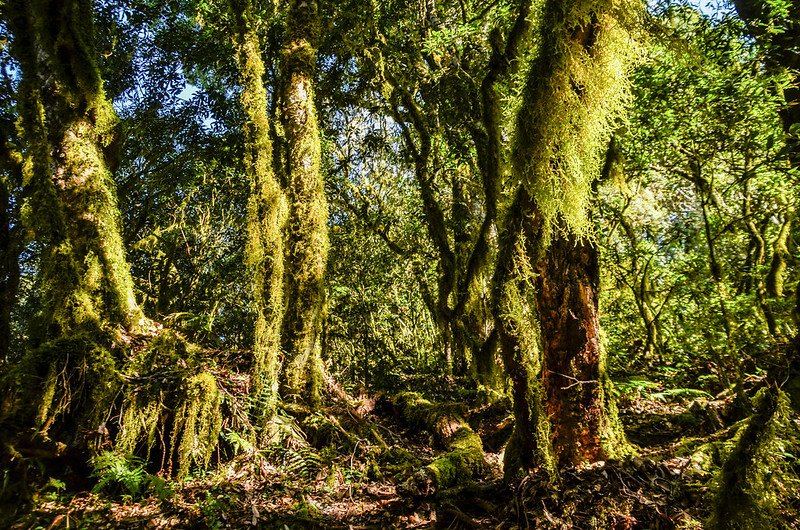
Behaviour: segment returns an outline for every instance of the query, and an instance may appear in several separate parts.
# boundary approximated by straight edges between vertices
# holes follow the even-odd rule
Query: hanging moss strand
[[[642,7],[637,0],[614,2],[606,0],[573,0],[568,2],[550,1],[543,7],[540,39],[541,51],[530,67],[517,116],[515,141],[512,157],[514,174],[529,190],[546,223],[559,222],[569,231],[583,236],[589,232],[588,214],[592,192],[590,183],[600,175],[609,137],[628,100],[628,73],[637,49],[629,28]]]

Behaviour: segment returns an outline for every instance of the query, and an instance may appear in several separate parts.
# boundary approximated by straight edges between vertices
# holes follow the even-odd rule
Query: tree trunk
[[[122,326],[132,331],[142,324],[143,316],[134,298],[132,277],[125,257],[115,187],[103,152],[116,140],[117,117],[103,90],[103,84],[95,58],[91,0],[51,1],[14,1],[8,10],[15,13],[10,23],[15,35],[14,52],[22,67],[23,77],[20,85],[19,104],[28,149],[25,180],[33,189],[29,222],[33,225],[37,238],[46,243],[42,272],[44,310],[35,340],[40,342],[69,335],[81,329]]]
[[[500,294],[495,316],[501,323],[500,336],[506,366],[514,386],[516,429],[506,453],[506,477],[517,467],[530,469],[538,458],[548,468],[612,456],[622,440],[603,390],[603,372],[596,307],[596,256],[589,247],[569,247],[577,242],[571,235],[562,240],[558,232],[577,233],[588,231],[591,187],[603,170],[603,157],[615,117],[620,113],[625,91],[625,67],[609,69],[608,64],[624,65],[632,58],[626,47],[631,44],[627,18],[641,6],[636,2],[624,3],[601,2],[587,3],[547,1],[540,14],[544,31],[540,36],[540,51],[528,74],[516,123],[516,140],[512,157],[514,177],[523,184],[509,213],[504,242],[498,259]],[[542,419],[541,395],[552,426],[554,456],[545,437],[547,421]],[[532,283],[540,289],[534,295]],[[554,237],[552,250],[546,248]],[[543,370],[542,381],[536,375]]]
[[[622,440],[621,429],[613,408],[609,408],[606,390],[608,381],[604,372],[605,358],[601,345],[597,298],[599,275],[597,249],[589,242],[560,234],[554,237],[543,258],[538,264],[535,284],[540,315],[543,358],[543,383],[547,415],[551,423],[553,448],[559,467],[603,460],[614,454]]]
[[[292,401],[304,401],[311,406],[318,401],[321,381],[321,335],[325,301],[324,279],[329,244],[327,228],[328,212],[320,166],[321,160],[319,133],[314,98],[313,75],[315,70],[316,44],[319,28],[316,0],[293,0],[289,10],[283,56],[282,80],[283,119],[287,142],[288,170],[290,203],[288,227],[286,290],[286,308],[282,342],[285,355],[281,385],[282,398]]]
[[[767,327],[769,334],[774,337],[778,335],[778,328],[775,316],[769,304],[767,288],[762,276],[760,269],[764,265],[766,253],[766,243],[763,235],[752,218],[751,196],[749,186],[749,180],[751,173],[748,167],[743,184],[743,200],[742,213],[746,227],[750,235],[752,252],[748,252],[747,274],[745,278],[748,289],[754,289],[758,305]],[[749,157],[745,159],[746,168],[749,163]]]
[[[536,260],[541,247],[541,217],[535,214],[535,207],[525,187],[520,187],[509,212],[498,258],[493,301],[500,348],[506,373],[511,382],[515,426],[505,451],[504,464],[504,476],[507,481],[513,479],[520,471],[527,472],[537,468],[553,476],[556,471],[550,440],[550,427],[545,413],[541,377],[542,366],[536,302],[531,290],[533,271],[531,265],[531,256]]]
[[[474,478],[478,478],[485,474],[488,468],[481,439],[472,429],[464,418],[450,405],[432,403],[413,392],[405,392],[398,395],[393,401],[393,405],[405,422],[415,428],[427,430],[433,434],[437,443],[446,449],[447,453],[439,457],[413,475],[403,486],[416,495],[429,495],[438,490],[458,485]]]
[[[13,340],[12,325],[12,310],[16,303],[20,278],[20,267],[19,258],[23,247],[22,232],[19,227],[19,203],[22,199],[19,195],[19,187],[22,181],[22,167],[7,141],[8,137],[12,135],[13,125],[10,121],[4,121],[0,139],[0,206],[0,364],[6,362],[11,349]]]
[[[10,188],[3,180],[0,184],[0,365],[6,362],[12,343],[12,326],[11,313],[16,301],[20,275],[19,258],[21,247],[19,243],[18,232],[12,228],[12,220]]]
[[[278,397],[278,376],[280,369],[281,326],[284,312],[283,288],[284,264],[283,230],[286,219],[286,200],[280,185],[273,172],[273,158],[266,90],[263,82],[264,70],[259,41],[253,27],[255,14],[250,0],[231,0],[237,31],[236,39],[237,58],[242,86],[241,101],[246,117],[244,125],[246,172],[251,185],[248,206],[246,261],[251,277],[256,318],[251,374],[253,382],[252,394],[255,398],[254,415],[262,428],[274,414]]]
[[[784,294],[784,287],[787,264],[787,259],[791,256],[787,245],[789,238],[794,217],[794,212],[790,210],[786,214],[780,230],[772,244],[772,257],[770,269],[766,279],[766,289],[770,296],[777,299],[783,298]]]
[[[104,421],[121,382],[118,376],[120,333],[136,333],[146,324],[135,299],[132,278],[125,256],[115,185],[105,156],[117,140],[117,116],[105,94],[95,55],[93,32],[93,6],[91,0],[15,0],[8,5],[9,26],[14,35],[13,53],[21,65],[22,75],[17,96],[26,149],[23,167],[23,184],[32,190],[23,219],[44,247],[41,259],[40,280],[41,310],[30,334],[34,347],[18,367],[21,415],[36,425],[38,433],[60,437],[76,448],[84,448],[84,436]]]

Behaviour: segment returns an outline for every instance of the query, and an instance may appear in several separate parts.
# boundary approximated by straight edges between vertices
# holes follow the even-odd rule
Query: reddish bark
[[[543,259],[538,263],[536,283],[541,323],[543,358],[543,383],[545,395],[546,411],[551,423],[553,448],[559,467],[602,460],[607,457],[601,440],[606,423],[603,399],[597,293],[599,273],[598,269],[597,250],[588,241],[576,241],[573,236],[555,236]]]

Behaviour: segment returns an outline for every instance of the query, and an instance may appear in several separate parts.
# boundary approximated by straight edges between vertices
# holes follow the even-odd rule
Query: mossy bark
[[[533,289],[533,272],[531,260],[538,260],[543,238],[541,217],[536,215],[532,198],[524,187],[520,187],[508,213],[498,258],[493,301],[498,330],[500,347],[506,374],[511,381],[515,425],[504,455],[504,474],[507,481],[514,479],[519,473],[539,469],[552,476],[556,469],[550,442],[550,427],[545,413],[541,377],[542,365],[538,317]]]
[[[92,1],[86,0],[13,0],[8,4],[9,26],[14,36],[12,52],[23,70],[17,98],[21,136],[24,142],[23,183],[31,192],[23,207],[22,219],[44,247],[39,274],[41,309],[31,330],[32,348],[17,370],[22,409],[30,410],[39,433],[63,436],[75,445],[82,445],[81,435],[96,430],[107,413],[120,381],[117,362],[120,331],[134,334],[144,326],[145,319],[135,300],[132,277],[126,260],[114,182],[105,156],[117,140],[117,116],[105,94],[95,55]]]
[[[427,430],[433,434],[436,440],[447,452],[426,466],[413,476],[405,486],[417,494],[429,494],[436,490],[451,487],[482,476],[488,469],[480,437],[474,432],[464,418],[451,406],[436,404],[425,399],[415,392],[404,392],[395,397],[393,403],[403,420],[414,428]]]
[[[317,1],[313,0],[294,0],[290,3],[282,61],[282,84],[283,121],[287,144],[287,163],[290,199],[286,256],[286,309],[283,325],[282,343],[285,356],[280,387],[283,400],[302,401],[312,406],[319,401],[322,381],[321,350],[321,339],[325,308],[325,290],[324,281],[329,245],[327,225],[328,211],[321,168],[321,146],[314,97],[314,76],[319,25]]]
[[[794,421],[789,414],[791,410],[788,397],[777,386],[771,385],[757,394],[755,409],[732,452],[723,465],[719,479],[719,487],[714,504],[714,510],[707,526],[714,530],[762,530],[791,527],[785,519],[787,513],[792,513],[791,503],[796,502],[797,490],[800,482],[785,455],[796,452],[798,441],[798,431]]]
[[[132,279],[124,251],[115,187],[104,153],[116,140],[117,117],[105,94],[95,55],[91,2],[87,0],[59,2],[46,0],[16,1],[8,9],[15,14],[10,21],[15,40],[13,50],[22,67],[23,76],[18,96],[22,128],[27,148],[24,170],[25,183],[34,189],[25,208],[25,220],[46,245],[41,274],[43,308],[34,339],[40,342],[65,336],[87,327],[122,327],[133,331],[143,324],[143,316],[135,300]]]
[[[8,142],[7,138],[13,137],[13,124],[3,119],[0,128],[0,187],[0,363],[6,362],[12,346],[12,309],[16,304],[21,272],[19,258],[23,248],[24,233],[19,224],[19,203],[21,199],[20,188],[22,181],[21,155]]]
[[[258,37],[254,30],[255,16],[250,0],[231,0],[237,31],[236,37],[237,59],[242,86],[241,103],[245,113],[244,133],[245,139],[245,167],[250,184],[250,194],[248,209],[246,261],[251,274],[256,316],[253,352],[252,378],[255,407],[254,414],[260,427],[264,427],[276,411],[280,365],[281,329],[284,310],[283,290],[284,260],[283,231],[286,220],[286,197],[272,169],[273,158],[266,90],[263,81],[264,69]]]
[[[608,141],[619,117],[623,114],[628,94],[627,74],[636,52],[630,29],[644,5],[638,0],[611,1],[607,0],[549,0],[542,6],[538,56],[530,65],[515,123],[515,142],[512,153],[513,174],[527,188],[546,224],[558,224],[568,231],[583,235],[591,231],[588,216],[591,207],[592,183],[601,174]]]
[[[504,179],[503,113],[500,94],[496,86],[503,81],[515,70],[525,42],[530,37],[532,1],[520,1],[516,19],[504,40],[499,29],[493,31],[490,39],[491,53],[486,74],[481,83],[479,96],[481,113],[481,127],[472,129],[472,137],[476,147],[477,164],[480,171],[484,197],[485,213],[473,247],[470,252],[460,284],[459,299],[454,313],[468,312],[469,308],[481,303],[479,324],[484,332],[471,334],[480,338],[473,349],[471,371],[478,383],[496,389],[500,382],[496,357],[499,350],[499,327],[494,320],[491,297],[494,293],[488,292],[488,300],[484,301],[480,286],[485,280],[491,280],[491,270],[498,251],[493,235],[497,225],[500,190],[503,189]]]
[[[119,430],[114,440],[114,449],[121,454],[141,454],[152,463],[155,456],[160,457],[160,470],[170,475],[185,477],[192,468],[206,468],[216,447],[222,427],[222,397],[215,375],[203,368],[201,350],[174,332],[165,331],[153,340],[147,349],[131,361],[125,368],[125,390],[119,417]]]
[[[769,272],[766,279],[766,286],[768,294],[772,297],[779,299],[784,297],[784,291],[785,277],[787,269],[787,261],[791,256],[787,244],[794,218],[794,212],[790,210],[786,215],[779,232],[772,244],[772,258]]]
[[[603,391],[602,355],[599,342],[596,302],[596,257],[588,246],[574,253],[567,234],[586,234],[589,230],[589,213],[593,182],[601,175],[604,157],[615,118],[621,114],[626,95],[626,73],[633,53],[628,21],[641,7],[637,1],[617,3],[604,0],[564,2],[553,0],[543,4],[539,55],[530,66],[516,121],[516,137],[512,155],[513,174],[522,185],[507,216],[503,246],[498,260],[496,317],[501,323],[501,340],[506,369],[514,387],[515,432],[506,451],[506,475],[509,479],[518,470],[539,467],[552,471],[557,467],[610,456],[617,429]]]
[[[559,467],[598,461],[617,456],[625,449],[624,435],[614,409],[608,402],[608,387],[610,383],[605,373],[605,353],[602,349],[598,313],[598,292],[599,274],[597,249],[590,242],[561,234],[553,238],[542,260],[538,263],[535,283],[540,315],[543,356],[543,381],[547,414],[551,424],[553,448]]]

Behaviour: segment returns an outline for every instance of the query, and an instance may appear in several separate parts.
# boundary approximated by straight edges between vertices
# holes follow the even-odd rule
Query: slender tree
[[[321,148],[314,94],[314,79],[317,40],[319,31],[318,6],[316,0],[293,0],[289,9],[282,59],[282,116],[286,138],[289,197],[288,235],[286,249],[286,308],[282,341],[284,354],[281,388],[283,398],[313,404],[318,401],[321,383],[321,336],[325,307],[324,279],[329,245],[327,228],[328,212],[321,169]]]
[[[24,238],[24,231],[19,223],[19,201],[22,178],[22,159],[10,140],[13,136],[13,124],[8,120],[1,120],[0,125],[0,174],[0,362],[4,362],[10,353],[12,342],[12,309],[15,305],[19,288],[21,272],[19,258],[23,248]]]
[[[286,218],[286,198],[272,169],[273,159],[266,91],[264,84],[264,68],[259,40],[255,30],[256,13],[250,0],[231,0],[236,32],[235,40],[240,77],[242,85],[241,101],[245,114],[244,134],[245,138],[245,167],[250,183],[248,210],[246,260],[252,277],[256,316],[252,374],[257,416],[267,421],[274,413],[278,392],[278,376],[280,369],[280,335],[284,309],[283,288],[284,261],[283,230]]]

